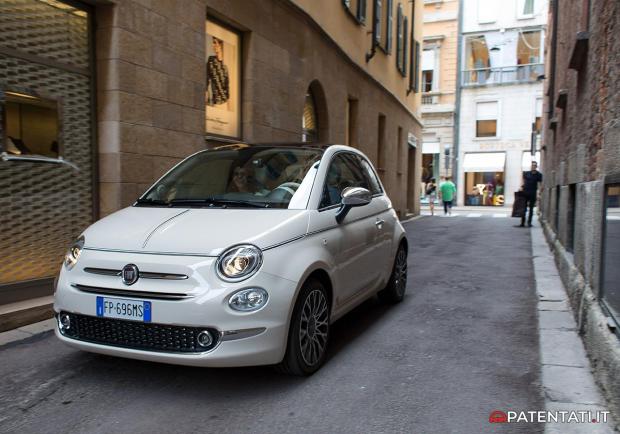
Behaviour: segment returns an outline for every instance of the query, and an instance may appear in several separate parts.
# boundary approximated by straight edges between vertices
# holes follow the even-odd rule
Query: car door
[[[377,272],[383,276],[380,280],[386,279],[391,273],[394,259],[393,248],[393,239],[397,217],[392,207],[390,200],[384,192],[378,177],[371,163],[364,157],[358,156],[362,170],[368,181],[369,189],[373,195],[373,210],[377,213],[374,215],[376,232],[376,238],[372,254],[374,263],[376,264]]]
[[[348,187],[369,187],[367,178],[363,174],[357,155],[349,152],[341,152],[334,155],[327,172],[323,187],[322,197],[318,211],[310,223],[310,232],[319,230],[325,246],[329,251],[334,261],[332,265],[335,287],[335,298],[336,306],[342,306],[354,299],[356,295],[376,286],[381,275],[376,262],[378,256],[374,249],[377,239],[376,217],[381,208],[380,202],[374,200],[368,205],[352,208],[342,223],[336,223],[336,215],[340,206],[342,191]]]

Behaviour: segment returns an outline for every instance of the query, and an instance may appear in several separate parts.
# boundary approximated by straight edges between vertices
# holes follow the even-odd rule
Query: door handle
[[[378,229],[382,229],[382,225],[384,224],[384,220],[378,219],[377,219],[375,223],[375,224]]]

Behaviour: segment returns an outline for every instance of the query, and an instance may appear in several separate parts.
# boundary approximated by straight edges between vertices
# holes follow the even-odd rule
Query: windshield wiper
[[[166,201],[158,199],[144,198],[138,198],[135,204],[142,205],[164,206],[170,206],[170,203]]]
[[[232,206],[244,206],[256,208],[269,208],[270,204],[267,202],[258,202],[242,200],[224,199],[209,197],[210,198],[192,199],[184,199],[182,198],[178,199],[174,199],[170,201],[170,205],[204,205],[202,204],[222,205],[223,207]]]

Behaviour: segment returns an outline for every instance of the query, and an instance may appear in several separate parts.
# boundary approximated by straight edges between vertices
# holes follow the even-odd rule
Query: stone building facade
[[[458,128],[458,167],[456,180],[459,205],[486,206],[512,205],[515,191],[520,189],[524,169],[528,171],[532,160],[539,159],[539,154],[532,155],[532,136],[540,133],[545,55],[544,46],[548,1],[544,0],[462,0],[461,50],[458,115],[460,120]]]
[[[548,64],[546,70],[543,163],[545,175],[541,207],[543,224],[547,237],[554,250],[561,274],[568,292],[575,316],[598,381],[616,415],[620,415],[620,277],[619,271],[620,260],[620,84],[617,79],[620,75],[620,4],[613,0],[588,0],[569,2],[554,0],[549,15],[550,36],[547,40]]]
[[[0,205],[0,255],[12,260],[0,266],[0,304],[52,294],[53,280],[68,245],[92,222],[134,202],[157,179],[181,159],[201,149],[237,142],[275,142],[344,143],[364,151],[374,162],[400,216],[418,213],[421,131],[419,69],[422,35],[422,1],[388,0],[83,0],[23,0],[0,3],[0,66]]]
[[[452,175],[455,160],[454,145],[456,86],[458,72],[459,0],[449,0],[447,1],[426,1],[424,5],[424,40],[421,64],[422,115],[424,120],[422,168],[421,180],[423,184],[434,178],[439,183],[441,178]],[[425,204],[429,198],[423,197],[421,202]]]
[[[233,142],[300,142],[304,139],[303,122],[308,116],[316,129],[309,141],[324,143],[346,143],[363,151],[374,161],[399,214],[417,213],[415,175],[420,158],[416,147],[420,138],[419,93],[415,91],[410,68],[417,68],[411,57],[411,41],[421,40],[421,12],[414,24],[410,3],[391,1],[393,49],[389,54],[380,43],[372,50],[372,20],[374,16],[374,2],[327,2],[270,0],[264,1],[151,1],[129,0],[101,7],[97,37],[97,53],[99,110],[98,114],[101,181],[101,215],[128,205],[154,180],[183,157],[205,146],[216,146]],[[235,43],[224,42],[224,50],[236,50],[236,57],[228,58],[230,96],[226,103],[232,116],[205,101],[207,67],[204,59],[209,58],[213,39],[220,40],[235,38]],[[396,66],[397,15],[399,8],[415,34],[403,39],[405,58],[404,74]],[[308,95],[315,112],[308,115]],[[366,9],[361,20],[356,16],[362,6]],[[384,17],[380,24],[386,29],[388,19]],[[376,54],[367,61],[366,56],[371,50]]]

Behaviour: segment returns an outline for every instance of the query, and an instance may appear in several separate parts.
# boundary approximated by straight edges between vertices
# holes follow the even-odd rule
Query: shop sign
[[[487,151],[494,150],[499,150],[503,151],[508,150],[522,150],[530,148],[530,142],[523,140],[515,140],[513,141],[504,141],[500,142],[492,141],[481,141],[477,143],[479,150],[483,150]]]

